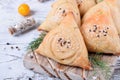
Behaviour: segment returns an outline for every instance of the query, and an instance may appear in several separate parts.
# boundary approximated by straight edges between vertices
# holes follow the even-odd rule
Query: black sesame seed
[[[60,45],[62,48],[63,45],[61,41]]]
[[[97,37],[100,37],[100,35],[97,35]]]
[[[91,30],[88,31],[91,32]]]
[[[63,44],[65,45],[67,42],[68,41],[64,41]]]
[[[63,13],[65,13],[65,10],[63,10]]]
[[[106,34],[103,36],[108,36]]]
[[[66,42],[69,44],[71,44],[71,42]]]
[[[104,29],[103,32],[104,33],[105,33]]]
[[[100,30],[99,33],[101,32]]]
[[[64,60],[66,59],[62,59],[60,60]]]
[[[93,32],[96,32],[96,30],[93,30]]]
[[[107,29],[109,29],[108,26]]]
[[[62,39],[63,38],[59,38],[58,42],[60,42]]]
[[[96,28],[97,28],[97,25],[92,25]]]

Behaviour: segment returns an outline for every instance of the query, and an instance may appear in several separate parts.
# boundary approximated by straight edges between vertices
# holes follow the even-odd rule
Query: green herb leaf
[[[89,56],[89,58],[93,66],[94,67],[98,67],[102,69],[106,66],[106,63],[103,61],[101,59],[102,56],[98,54],[94,54],[96,55]]]
[[[37,49],[43,40],[46,34],[47,33],[43,32],[39,35],[41,36],[30,43],[29,44],[28,48],[26,49],[31,49],[32,47],[32,51],[33,50]]]
[[[110,74],[110,69],[108,65],[106,64],[108,63],[102,60],[103,54],[104,53],[98,52],[95,54],[93,54],[89,55],[89,59],[92,64],[93,67],[95,68],[99,68],[99,71],[100,69],[105,76],[106,80],[110,77],[110,76],[109,72]]]

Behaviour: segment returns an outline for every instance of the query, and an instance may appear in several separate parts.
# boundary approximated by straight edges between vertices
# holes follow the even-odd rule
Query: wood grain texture
[[[82,79],[91,80],[110,80],[108,79],[115,80],[112,75],[114,70],[115,69],[117,68],[114,66],[118,66],[115,64],[118,58],[117,56],[109,55],[104,55],[102,58],[102,60],[106,62],[109,68],[109,70],[107,71],[102,70],[102,69],[97,67],[95,68],[91,71],[85,71],[83,74],[83,69],[75,67],[72,67],[60,64],[51,59],[47,58],[43,56],[33,52],[34,51],[31,51],[27,53],[24,59],[24,66],[29,69],[31,70],[31,69],[35,72],[36,72],[49,76],[56,77],[63,80],[84,80]],[[111,77],[112,76],[112,79]]]

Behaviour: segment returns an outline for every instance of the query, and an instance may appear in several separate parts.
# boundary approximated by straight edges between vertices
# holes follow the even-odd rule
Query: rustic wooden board
[[[38,73],[48,75],[46,76],[56,77],[63,80],[109,80],[111,77],[112,76],[112,78],[111,80],[114,80],[112,75],[113,73],[115,68],[119,68],[114,66],[116,65],[116,62],[118,58],[117,56],[109,55],[104,55],[102,58],[102,60],[106,62],[109,67],[109,71],[105,71],[100,68],[96,67],[98,68],[95,68],[91,71],[86,71],[80,68],[67,66],[63,65],[58,63],[53,60],[50,59],[38,54],[33,52],[34,51],[30,51],[25,55],[24,60],[24,66],[28,69],[33,70],[33,71]]]

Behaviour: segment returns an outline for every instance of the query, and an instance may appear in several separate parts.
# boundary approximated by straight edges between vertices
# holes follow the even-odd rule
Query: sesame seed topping
[[[65,10],[63,10],[63,13],[65,13]]]
[[[91,30],[88,31],[91,32]]]
[[[67,42],[68,41],[64,41],[63,44],[65,45]]]
[[[97,25],[92,25],[96,28],[97,28]]]
[[[71,44],[71,42],[66,42],[69,44]]]
[[[103,34],[104,33],[107,31],[103,30]]]
[[[100,35],[97,35],[97,37],[100,37]]]
[[[107,36],[105,33],[104,36]]]
[[[58,41],[59,42],[63,39],[61,38],[59,38]]]
[[[96,30],[93,30],[93,32],[96,32]]]
[[[60,46],[63,46],[62,42],[61,41]]]

